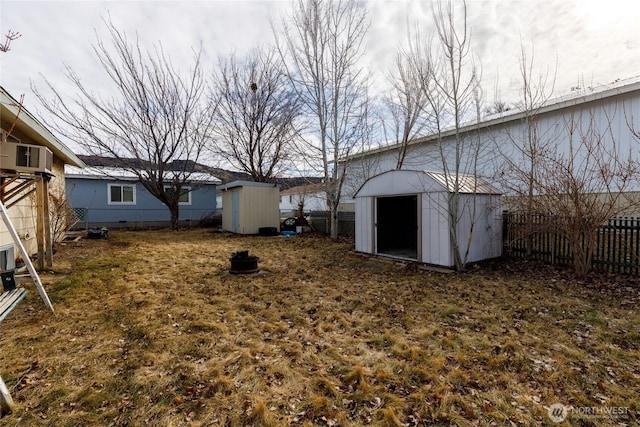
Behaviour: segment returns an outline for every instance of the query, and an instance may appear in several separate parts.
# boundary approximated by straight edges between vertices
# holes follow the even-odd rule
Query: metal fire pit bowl
[[[250,255],[249,256],[248,251],[238,251],[233,253],[230,258],[231,266],[228,273],[235,274],[248,274],[255,273],[259,271],[258,264],[259,257]]]

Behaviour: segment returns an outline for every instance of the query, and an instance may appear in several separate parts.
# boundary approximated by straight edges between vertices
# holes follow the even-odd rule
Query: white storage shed
[[[452,191],[446,184],[445,175],[437,172],[402,170],[392,170],[368,179],[356,193],[355,246],[357,251],[448,267],[454,267],[454,253],[449,228],[448,199]],[[501,196],[499,191],[482,179],[465,175],[460,177],[457,236],[459,246],[464,254],[472,230],[472,238],[467,261],[474,262],[501,256],[502,247]]]
[[[260,229],[273,228],[278,232],[280,224],[279,197],[279,187],[275,184],[244,181],[234,181],[216,188],[222,197],[222,228],[227,231],[240,234],[260,234]]]

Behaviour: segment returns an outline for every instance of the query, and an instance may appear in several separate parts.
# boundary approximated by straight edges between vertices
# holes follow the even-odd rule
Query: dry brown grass
[[[462,275],[442,275],[356,254],[348,242],[334,243],[320,237],[268,238],[228,236],[198,229],[189,231],[112,232],[109,240],[68,243],[56,255],[56,271],[42,276],[58,314],[54,317],[45,309],[35,290],[1,325],[0,373],[12,391],[18,409],[1,421],[9,425],[282,426],[551,425],[545,407],[557,402],[578,407],[628,407],[627,417],[591,416],[572,412],[564,425],[637,425],[640,406],[640,322],[637,283],[625,278],[590,276],[575,281],[568,273],[542,266],[493,264]],[[241,248],[259,256],[262,273],[247,277],[227,274],[229,254]]]

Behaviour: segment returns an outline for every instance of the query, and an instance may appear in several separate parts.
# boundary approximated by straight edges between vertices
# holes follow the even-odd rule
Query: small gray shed
[[[240,234],[258,234],[261,228],[272,227],[279,231],[280,220],[279,201],[279,187],[275,184],[246,181],[234,181],[218,187],[218,193],[222,195],[222,228],[227,231]]]
[[[368,179],[356,193],[355,247],[357,251],[448,267],[455,266],[453,247],[449,230],[448,199],[452,191],[447,185],[444,174],[436,172],[403,170],[395,170],[386,172]],[[460,188],[457,231],[459,247],[466,248],[472,225],[473,231],[468,262],[475,262],[500,256],[502,250],[501,193],[482,179],[463,174],[460,178]]]

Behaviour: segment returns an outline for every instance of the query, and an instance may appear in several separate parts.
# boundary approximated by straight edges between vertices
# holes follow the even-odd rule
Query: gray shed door
[[[236,233],[240,233],[240,204],[239,191],[233,191],[232,194],[232,232]]]

